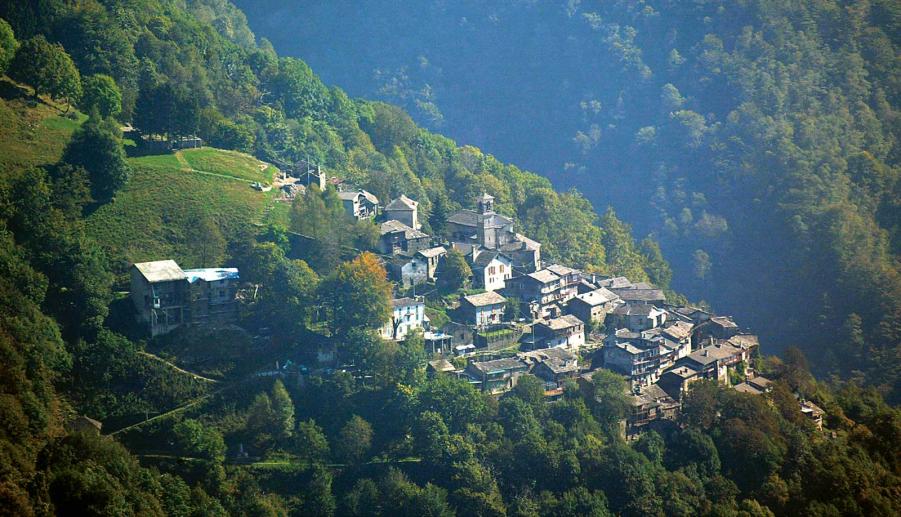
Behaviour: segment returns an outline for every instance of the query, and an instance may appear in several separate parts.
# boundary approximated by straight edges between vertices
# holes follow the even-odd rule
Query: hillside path
[[[185,370],[171,362],[156,355],[143,351],[138,351],[137,353],[144,356],[162,363],[179,372],[189,375],[194,378],[194,379],[212,383],[218,383],[218,380],[205,377],[196,373]]]

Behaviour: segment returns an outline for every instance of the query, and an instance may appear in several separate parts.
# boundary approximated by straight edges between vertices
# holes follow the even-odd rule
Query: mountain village
[[[514,220],[495,211],[495,198],[485,192],[473,201],[474,208],[453,212],[446,219],[445,241],[422,232],[418,202],[402,194],[384,205],[366,190],[350,188],[315,165],[301,162],[275,186],[288,203],[313,185],[322,190],[334,186],[349,218],[374,221],[379,233],[377,252],[395,289],[390,320],[378,331],[383,339],[401,341],[414,332],[421,332],[429,358],[427,374],[457,376],[488,394],[499,395],[513,389],[523,374],[532,374],[543,381],[548,402],[562,398],[566,382],[592,397],[593,375],[600,367],[616,372],[628,380],[630,413],[622,428],[626,438],[634,439],[647,429],[675,421],[691,383],[709,379],[743,392],[758,395],[769,391],[771,381],[757,373],[759,337],[740,326],[731,318],[696,307],[670,304],[664,291],[649,283],[599,275],[541,260],[541,244],[516,231]],[[243,292],[239,271],[234,268],[182,269],[173,260],[133,264],[131,272],[131,297],[139,321],[153,337],[184,325],[226,325],[237,320]],[[472,289],[464,289],[448,303],[448,297],[430,298],[444,274],[449,249],[461,253],[472,271]],[[337,364],[334,352],[319,351],[316,368],[353,370],[353,366]],[[799,399],[801,412],[821,428],[824,411],[812,403]],[[434,325],[426,310],[437,302],[451,321]],[[264,375],[287,375],[299,365],[289,359]],[[253,184],[257,190],[273,187]]]

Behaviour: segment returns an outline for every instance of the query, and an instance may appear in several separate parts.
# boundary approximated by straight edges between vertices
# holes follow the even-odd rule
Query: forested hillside
[[[625,378],[602,368],[578,384],[570,379],[549,399],[545,383],[527,374],[507,393],[494,397],[451,375],[426,375],[427,353],[422,332],[397,341],[382,338],[378,331],[390,318],[394,287],[372,249],[375,224],[348,218],[334,188],[311,188],[291,203],[275,205],[275,191],[262,192],[277,170],[270,163],[309,160],[322,164],[327,173],[389,200],[403,193],[418,200],[423,230],[441,236],[449,214],[487,191],[496,197],[498,211],[514,218],[517,230],[541,241],[543,259],[659,285],[674,303],[683,299],[669,288],[673,275],[654,238],[634,241],[630,227],[610,209],[601,214],[577,191],[555,192],[549,180],[417,126],[401,107],[350,97],[339,88],[326,86],[303,60],[281,56],[248,29],[243,13],[224,0],[43,0],[34,2],[0,1],[0,451],[0,515],[496,515],[894,515],[901,506],[901,413],[885,402],[879,390],[858,381],[826,383],[811,377],[803,354],[792,347],[782,357],[755,357],[753,366],[773,379],[769,392],[753,395],[700,380],[686,396],[680,417],[630,443],[623,438],[622,424],[631,412]],[[242,282],[236,317],[226,325],[186,325],[157,337],[136,321],[127,269],[135,262],[175,258],[184,268],[235,266]],[[825,411],[824,429],[802,412],[799,400],[813,402]],[[438,305],[468,292],[461,286],[434,286]],[[168,145],[197,134],[208,146],[174,151]],[[861,354],[872,352],[851,317],[847,332],[860,339]],[[865,379],[886,391],[888,377]]]
[[[374,96],[404,105],[421,123],[540,171],[562,187],[576,186],[601,210],[610,203],[642,235],[650,234],[659,240],[676,273],[675,284],[680,291],[738,315],[776,346],[802,345],[821,371],[863,376],[897,390],[900,282],[899,275],[898,48],[901,16],[897,2],[887,0],[795,2],[781,1],[625,1],[353,2],[240,1],[257,32],[273,41],[278,51],[307,59],[327,80],[359,95]]]

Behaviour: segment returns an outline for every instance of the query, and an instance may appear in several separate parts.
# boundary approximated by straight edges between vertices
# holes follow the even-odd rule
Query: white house
[[[472,262],[473,278],[475,285],[488,291],[492,291],[504,289],[506,280],[512,277],[513,268],[511,259],[500,253],[493,251],[480,251]]]
[[[425,305],[423,301],[410,298],[401,298],[392,300],[392,316],[390,320],[380,331],[381,336],[386,339],[392,339],[398,341],[402,340],[406,337],[408,333],[415,329],[422,329],[425,321]]]

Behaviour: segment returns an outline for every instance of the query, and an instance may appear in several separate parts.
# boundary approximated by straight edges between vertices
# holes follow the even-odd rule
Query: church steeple
[[[494,212],[494,202],[495,198],[487,193],[483,193],[478,199],[478,212],[481,214],[489,214]]]

